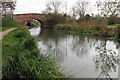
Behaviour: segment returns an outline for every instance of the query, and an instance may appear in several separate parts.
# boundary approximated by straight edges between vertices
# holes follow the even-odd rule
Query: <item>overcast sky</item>
[[[53,1],[51,0],[17,0],[16,9],[14,13],[15,14],[31,13],[42,13],[43,9],[44,11],[46,7],[46,3],[49,1]],[[90,3],[89,7],[88,8],[88,12],[92,13],[96,13],[98,11],[93,7],[96,1],[106,1],[104,0],[84,0],[85,1],[89,1]],[[75,4],[78,0],[62,0],[60,1],[64,2],[62,1],[67,2],[67,5],[68,11],[66,12],[70,13],[70,9],[74,4],[75,6]],[[83,1],[83,0],[79,0],[81,1]],[[66,7],[61,7],[64,8]]]
[[[15,14],[22,14],[22,13],[42,13],[43,10],[45,10],[46,7],[46,4],[48,1],[50,1],[50,0],[17,0],[16,9],[15,12],[14,12]],[[72,6],[75,5],[76,2],[77,0],[62,0],[62,1],[67,2],[68,14],[70,12],[70,9]],[[90,1],[92,4],[98,0],[86,0],[86,1]],[[62,7],[62,8],[65,8],[65,7]],[[51,0],[52,1],[52,0]],[[89,8],[90,8],[90,7]],[[92,7],[91,8],[92,8]]]

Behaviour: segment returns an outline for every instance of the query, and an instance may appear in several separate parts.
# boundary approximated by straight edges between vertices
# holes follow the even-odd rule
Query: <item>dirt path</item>
[[[17,28],[12,28],[5,31],[1,32],[0,33],[0,40],[2,40],[6,34],[7,34]]]

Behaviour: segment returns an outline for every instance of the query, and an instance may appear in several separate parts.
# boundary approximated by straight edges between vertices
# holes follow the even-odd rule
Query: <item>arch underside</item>
[[[39,19],[34,18],[29,20],[28,20],[24,23],[28,26],[35,26],[31,24],[33,23],[31,23],[33,19],[36,20],[41,24],[40,27],[44,27],[44,26],[43,22]]]

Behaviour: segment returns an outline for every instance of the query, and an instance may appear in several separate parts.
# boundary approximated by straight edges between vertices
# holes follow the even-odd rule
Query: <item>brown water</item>
[[[98,77],[102,78],[109,77],[109,76],[112,78],[118,78],[118,64],[119,60],[118,53],[119,46],[118,43],[111,40],[109,40],[101,38],[87,37],[76,35],[71,35],[65,34],[62,32],[60,32],[52,30],[45,29],[45,30],[41,32],[43,33],[39,35],[40,31],[40,29],[38,28],[33,28],[35,29],[30,29],[30,34],[36,37],[37,37],[38,41],[38,46],[43,54],[52,55],[55,59],[56,61],[61,67],[60,71],[67,77],[72,78],[98,78]]]

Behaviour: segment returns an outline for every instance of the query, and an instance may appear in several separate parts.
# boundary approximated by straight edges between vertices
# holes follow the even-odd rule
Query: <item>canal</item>
[[[116,42],[112,40],[108,40],[104,38],[86,37],[78,35],[74,35],[66,34],[62,32],[52,30],[48,29],[44,29],[42,32],[42,34],[40,34],[40,28],[31,28],[33,29],[29,29],[31,35],[34,36],[38,39],[38,46],[40,49],[41,53],[42,53],[46,55],[51,55],[56,60],[57,64],[61,66],[60,70],[66,77],[73,78],[104,78],[108,77],[114,78],[118,78],[118,61],[119,63],[118,51],[119,47],[118,42]]]

